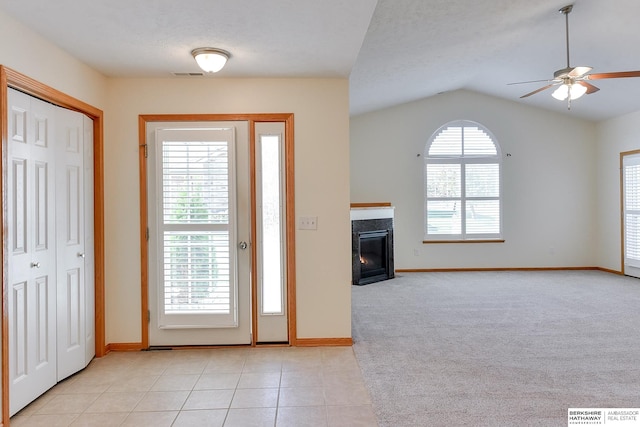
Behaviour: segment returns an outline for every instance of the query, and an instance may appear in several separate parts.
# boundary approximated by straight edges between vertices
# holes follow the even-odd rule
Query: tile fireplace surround
[[[390,203],[374,203],[370,204],[351,204],[352,241],[352,284],[357,285],[362,285],[390,279],[394,277],[393,230],[394,209]]]

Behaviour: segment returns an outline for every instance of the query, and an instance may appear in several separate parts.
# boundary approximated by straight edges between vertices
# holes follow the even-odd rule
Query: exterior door
[[[249,131],[247,122],[165,123],[155,122],[147,126],[147,152],[149,224],[149,344],[155,346],[247,344],[251,342],[250,275]]]
[[[55,107],[46,103],[33,101],[31,97],[14,90],[8,90],[8,134],[6,204],[7,221],[8,291],[7,299],[9,322],[9,345],[10,415],[14,414],[56,383],[56,269],[55,218],[53,207],[56,199],[54,170],[55,152],[53,141],[55,133],[54,124]]]

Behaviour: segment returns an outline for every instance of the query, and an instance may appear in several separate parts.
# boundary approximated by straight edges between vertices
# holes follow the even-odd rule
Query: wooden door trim
[[[102,357],[106,353],[105,338],[104,295],[104,179],[103,156],[103,111],[7,67],[0,65],[0,133],[2,140],[2,162],[0,166],[0,185],[4,196],[7,170],[8,124],[8,107],[7,100],[8,88],[13,88],[56,105],[85,114],[93,120],[94,187],[94,242],[95,264],[95,349],[96,357]],[[3,225],[0,235],[2,242],[2,261],[1,265],[2,285],[1,307],[2,351],[2,420],[5,426],[9,424],[9,370],[8,365],[9,350],[8,345],[7,268],[7,237],[4,233],[7,206],[3,203],[0,212],[0,221]]]
[[[256,212],[255,207],[255,123],[264,122],[284,122],[285,128],[286,226],[287,305],[289,345],[296,345],[297,331],[296,313],[295,246],[294,161],[294,117],[293,113],[257,113],[255,114],[168,114],[140,115],[138,120],[139,126],[139,145],[140,225],[141,269],[141,348],[145,349],[149,348],[148,312],[149,308],[148,293],[148,244],[146,233],[148,227],[147,178],[147,169],[145,153],[146,149],[146,124],[153,122],[237,121],[249,121],[250,154],[251,174],[250,178],[251,204],[250,217],[252,242],[255,241]],[[255,347],[257,336],[257,306],[255,297],[257,293],[257,285],[254,279],[251,284],[252,312],[252,336],[251,345]],[[257,270],[255,249],[252,247],[252,276],[256,277]]]

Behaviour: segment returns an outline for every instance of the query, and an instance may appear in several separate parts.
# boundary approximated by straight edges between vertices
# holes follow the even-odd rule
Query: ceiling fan
[[[569,14],[573,8],[573,3],[559,9],[559,12],[565,15],[566,31],[566,49],[567,67],[554,72],[554,78],[552,79],[509,83],[509,85],[542,82],[547,82],[548,84],[522,96],[519,98],[525,98],[543,91],[555,86],[557,86],[556,90],[551,95],[558,100],[563,100],[567,99],[569,110],[571,105],[571,101],[580,97],[585,94],[590,94],[598,91],[600,89],[587,81],[594,80],[614,78],[640,77],[640,71],[628,71],[588,74],[593,68],[589,66],[570,67],[569,44]]]

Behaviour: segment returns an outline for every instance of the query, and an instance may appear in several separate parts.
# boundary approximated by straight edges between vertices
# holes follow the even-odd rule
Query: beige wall
[[[0,10],[0,64],[4,65],[75,98],[79,99],[99,109],[103,109],[105,101],[107,80],[104,76],[77,60],[66,52],[51,43]]]
[[[295,137],[295,207],[297,216],[318,216],[318,231],[296,230],[298,338],[351,337],[350,299],[349,145],[348,79],[224,79],[212,78],[143,80],[139,79],[109,79],[82,63],[0,10],[0,39],[13,41],[0,44],[0,63],[104,111],[105,203],[105,252],[106,342],[139,342],[141,338],[140,321],[140,271],[138,158],[138,115],[160,113],[250,113],[273,112],[294,113]]]
[[[294,113],[295,141],[295,216],[318,216],[318,231],[296,230],[297,298],[297,316],[298,338],[331,338],[351,336],[350,313],[350,280],[349,159],[348,81],[344,79],[226,79],[202,77],[178,79],[113,79],[109,81],[109,97],[106,111],[105,156],[106,288],[106,342],[139,342],[141,338],[140,317],[139,169],[138,164],[138,114],[196,113]]]
[[[0,60],[0,64],[26,75],[82,101],[101,109],[104,107],[107,81],[105,77],[75,59],[37,34],[13,19],[0,10]]]

